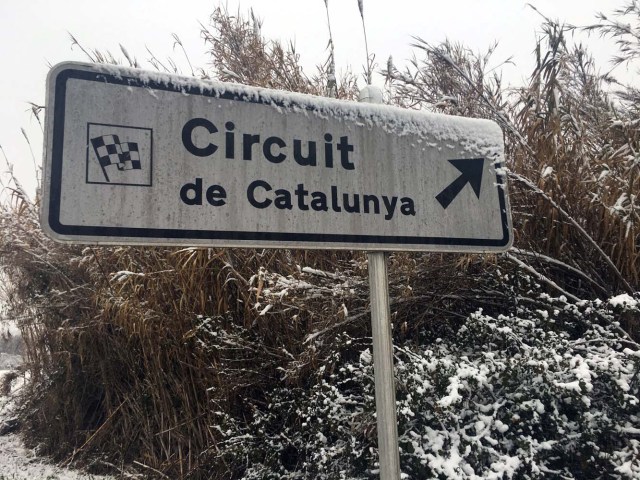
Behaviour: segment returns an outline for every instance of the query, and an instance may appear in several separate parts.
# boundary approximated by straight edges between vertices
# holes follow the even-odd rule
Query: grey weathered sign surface
[[[392,107],[349,102],[111,66],[65,63],[54,66],[48,77],[42,227],[58,241],[101,244],[137,244],[445,251],[502,251],[510,246],[512,239],[506,183],[500,167],[504,159],[502,131],[494,122],[410,111]]]

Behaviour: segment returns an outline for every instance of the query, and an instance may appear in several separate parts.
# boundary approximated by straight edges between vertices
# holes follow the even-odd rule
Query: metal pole
[[[372,324],[372,333],[375,388],[380,474],[381,480],[400,480],[400,468],[396,413],[395,390],[393,366],[393,348],[390,315],[387,263],[386,252],[369,252],[368,259]]]

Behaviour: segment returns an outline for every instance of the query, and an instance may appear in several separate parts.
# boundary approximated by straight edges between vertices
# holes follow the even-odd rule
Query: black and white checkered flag
[[[134,142],[120,142],[118,135],[103,135],[91,139],[91,143],[93,147],[106,179],[109,181],[105,168],[111,165],[116,165],[119,170],[139,170],[142,168],[139,153],[138,144]]]

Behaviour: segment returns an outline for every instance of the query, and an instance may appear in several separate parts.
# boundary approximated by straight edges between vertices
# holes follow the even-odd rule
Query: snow
[[[630,308],[629,309],[638,307],[640,302],[632,297],[628,294],[625,293],[620,295],[613,297],[609,299],[609,304],[616,307]]]
[[[123,270],[115,273],[112,275],[111,280],[113,282],[123,282],[132,276],[144,277],[145,275],[142,273],[137,273]]]
[[[548,166],[546,166],[541,174],[541,178],[545,178],[553,174],[554,170],[552,167]]]
[[[51,70],[49,76],[50,80],[65,69],[78,69],[95,71],[113,75],[120,79],[140,79],[143,83],[169,86],[176,91],[205,93],[217,97],[227,95],[269,105],[278,110],[284,109],[303,112],[308,115],[315,115],[321,118],[331,118],[351,122],[358,122],[367,127],[377,126],[394,135],[417,135],[426,142],[427,138],[442,143],[460,143],[465,150],[492,150],[503,142],[502,130],[496,123],[483,119],[473,119],[448,115],[408,110],[386,105],[345,101],[310,95],[208,80],[106,64],[88,64],[76,62],[65,62],[57,65]],[[495,152],[496,161],[502,161],[501,153]]]
[[[0,438],[0,477],[18,480],[48,479],[55,480],[97,480],[106,477],[84,474],[74,470],[61,468],[51,464],[45,463],[40,459],[38,459],[33,451],[25,448],[17,435],[12,434]]]

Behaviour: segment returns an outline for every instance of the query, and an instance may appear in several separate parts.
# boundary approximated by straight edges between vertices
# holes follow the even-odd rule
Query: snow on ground
[[[11,336],[0,336],[0,387],[4,382],[6,376],[11,375],[16,377],[11,383],[11,393],[7,395],[0,395],[0,480],[107,480],[109,477],[84,474],[75,470],[59,467],[36,455],[34,451],[25,447],[18,433],[6,433],[2,431],[11,430],[12,419],[14,419],[15,399],[20,393],[25,381],[25,376],[17,370],[23,361],[19,351],[19,338],[13,330]]]

